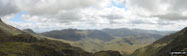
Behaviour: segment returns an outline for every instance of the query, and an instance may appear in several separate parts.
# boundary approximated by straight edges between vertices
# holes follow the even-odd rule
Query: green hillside
[[[168,53],[173,52],[182,52],[180,51],[184,52],[187,52],[187,46],[186,39],[187,41],[187,36],[185,35],[187,35],[186,31],[187,33],[187,28],[184,28],[184,29],[180,31],[170,35],[164,37],[156,41],[152,44],[146,47],[141,48],[135,51],[132,55],[133,56],[167,56],[171,55]]]

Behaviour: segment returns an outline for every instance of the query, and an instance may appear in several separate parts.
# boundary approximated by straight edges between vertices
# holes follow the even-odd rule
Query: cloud
[[[31,14],[40,15],[45,15],[47,14],[52,15],[58,13],[59,11],[66,10],[71,10],[80,8],[84,8],[93,6],[97,7],[104,6],[106,6],[102,4],[106,2],[109,0],[101,0],[103,1],[99,0],[16,0],[16,3],[21,10],[24,10],[30,12]]]
[[[180,12],[180,13],[186,10],[187,10],[186,4],[187,6],[187,0],[169,0],[169,1],[171,4],[171,8],[169,8],[175,11]]]
[[[42,17],[42,18],[38,20],[41,20],[45,18],[51,18],[49,19],[45,19],[45,21],[54,21],[64,23],[74,21],[78,21],[82,19],[83,17],[82,13],[81,15],[82,10],[84,10],[86,8],[100,8],[107,7],[110,2],[110,0],[101,0],[103,1],[99,0],[17,0],[15,1],[17,8],[18,6],[19,10],[29,12],[31,16],[35,16]]]
[[[28,28],[34,29],[38,31],[44,31],[48,29],[52,30],[59,29],[69,28],[88,29],[92,29],[113,28],[124,28],[122,27],[128,28],[132,28],[147,29],[164,30],[161,28],[167,28],[167,30],[179,29],[185,27],[183,26],[187,26],[185,22],[186,22],[187,12],[187,7],[185,6],[187,3],[185,0],[12,0],[0,0],[0,13],[1,11],[0,16],[4,16],[6,22],[7,22],[12,25],[21,29]],[[21,10],[21,12],[25,12],[27,13],[21,15],[21,18],[26,22],[17,22],[11,21],[11,17],[12,18],[16,17],[16,12],[20,13]],[[119,7],[123,4],[124,7]],[[169,28],[173,26],[175,26],[171,29]]]
[[[56,19],[61,21],[59,22],[63,22],[67,21],[65,22],[70,21],[74,21],[82,19],[81,11],[79,10],[69,10],[65,11],[61,11],[56,15],[54,16],[58,18]]]
[[[140,16],[153,17],[151,16],[158,17],[161,19],[174,20],[186,20],[187,20],[187,19],[185,19],[186,17],[186,15],[181,14],[183,13],[187,13],[185,12],[187,9],[186,4],[187,6],[187,1],[185,0],[124,0],[127,1],[123,4],[127,5],[127,8],[132,11],[134,11],[135,14]]]
[[[127,2],[125,4],[129,10],[133,11],[137,14],[144,16],[148,16],[152,15],[163,14],[167,12],[167,8],[169,7],[168,3],[164,2],[161,0],[124,0]]]
[[[112,14],[108,15],[104,15],[100,17],[105,17],[109,19],[123,19],[124,17],[120,15]]]
[[[14,2],[13,4],[14,0],[0,0],[0,17],[2,17],[6,15],[7,15],[18,12],[18,10],[15,4]],[[10,2],[11,1],[13,2]]]
[[[187,16],[181,15],[183,14],[173,13],[169,13],[171,14],[159,15],[155,15],[152,17],[157,17],[162,19],[173,20],[187,20]]]
[[[131,6],[137,7],[141,7],[146,9],[153,10],[159,6],[159,1],[161,0],[127,0],[127,4]]]

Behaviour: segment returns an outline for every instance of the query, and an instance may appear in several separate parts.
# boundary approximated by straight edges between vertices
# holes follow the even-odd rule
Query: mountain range
[[[0,19],[0,56],[123,56],[152,56],[185,56],[187,51],[187,27],[186,27],[180,31],[176,32],[162,31],[147,30],[133,29],[119,28],[121,29],[112,29],[92,30],[85,30],[71,29],[57,30],[41,33],[36,33],[30,29],[23,30],[23,31],[11,26],[6,24]]]
[[[6,24],[0,20],[0,56],[122,56],[119,52],[115,51],[102,51],[94,53],[90,53],[85,51],[82,49],[78,47],[71,46],[70,44],[65,43],[61,41],[59,41],[53,38],[50,38],[43,36],[35,34],[27,33],[28,32],[33,32],[29,30],[30,31],[25,32],[18,29],[16,29],[16,28]]]
[[[147,46],[148,45],[164,36],[170,34],[174,32],[172,31],[158,31],[150,30],[132,29],[123,28],[115,29],[111,29],[107,28],[109,29],[95,30],[90,30],[92,29],[87,30],[71,29],[55,30],[47,32],[40,33],[38,34],[43,35],[49,37],[56,38],[64,42],[69,43],[73,46],[79,47],[89,52],[96,52],[104,50],[112,50],[119,51],[123,54],[127,54],[128,55],[135,51],[137,49],[141,47]]]

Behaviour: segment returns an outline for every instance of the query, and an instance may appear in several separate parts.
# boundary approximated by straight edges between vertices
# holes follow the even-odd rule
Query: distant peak
[[[31,29],[25,29],[22,31],[29,33],[35,34],[35,32]]]

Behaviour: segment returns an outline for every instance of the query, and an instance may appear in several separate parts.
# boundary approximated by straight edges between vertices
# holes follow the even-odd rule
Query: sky
[[[22,29],[28,29],[28,28],[33,30],[36,32],[43,32],[53,30],[57,30],[70,28],[81,29],[93,29],[114,28],[119,28],[140,29],[150,30],[167,31],[174,31],[179,30],[187,26],[187,0],[0,0],[0,16],[4,22],[17,28]]]

